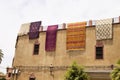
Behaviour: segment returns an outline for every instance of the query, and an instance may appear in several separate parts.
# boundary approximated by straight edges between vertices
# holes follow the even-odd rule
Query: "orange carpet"
[[[86,25],[86,22],[78,22],[76,23],[69,23],[67,26],[67,40],[66,44],[67,46],[67,50],[84,50],[85,49],[85,45],[86,31],[86,27],[85,29]]]

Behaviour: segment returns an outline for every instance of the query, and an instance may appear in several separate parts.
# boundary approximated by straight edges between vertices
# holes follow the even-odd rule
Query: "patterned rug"
[[[102,40],[105,39],[103,40],[108,39],[112,39],[113,32],[112,27],[112,17],[111,19],[97,20],[96,23],[96,39],[98,40]]]
[[[41,25],[41,21],[37,21],[39,22],[32,22],[30,25],[29,35],[29,39],[35,39],[39,37],[39,29]]]

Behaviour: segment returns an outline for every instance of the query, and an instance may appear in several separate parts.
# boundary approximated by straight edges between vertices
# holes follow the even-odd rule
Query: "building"
[[[96,36],[97,32],[96,31],[96,25],[98,24],[94,24],[94,21],[89,21],[86,23],[85,30],[85,36],[83,40],[85,43],[83,47],[81,47],[85,49],[81,50],[67,50],[71,48],[69,47],[65,47],[69,45],[66,43],[68,38],[67,35],[68,25],[65,26],[65,24],[61,25],[64,27],[58,27],[56,34],[56,42],[55,51],[52,47],[52,49],[50,48],[47,52],[46,45],[46,35],[49,35],[44,27],[41,26],[39,29],[39,35],[37,38],[31,39],[30,36],[31,35],[30,33],[27,28],[30,26],[30,23],[23,24],[17,38],[16,45],[15,54],[13,62],[13,67],[14,73],[13,71],[14,77],[13,75],[14,80],[39,80],[64,80],[64,76],[67,69],[69,68],[73,61],[75,61],[79,64],[85,66],[85,69],[88,74],[89,74],[90,78],[90,80],[111,80],[110,77],[110,73],[116,63],[120,58],[120,48],[119,50],[120,44],[120,36],[119,38],[120,32],[120,23],[119,18],[112,18],[112,23],[111,21],[112,29],[112,34],[109,36],[112,38],[108,39],[96,40],[97,39]],[[23,26],[26,27],[27,30],[25,30],[24,31]],[[101,25],[103,26],[107,26],[109,25],[103,24]],[[23,30],[23,33],[21,33],[21,30]]]

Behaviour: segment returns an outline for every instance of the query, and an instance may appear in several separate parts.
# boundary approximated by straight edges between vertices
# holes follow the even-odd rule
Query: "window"
[[[103,59],[103,46],[99,47],[101,46],[97,47],[96,48],[96,59]]]
[[[39,44],[34,44],[34,53],[32,54],[37,55],[39,54]]]
[[[29,80],[35,80],[36,78],[33,72],[32,74],[30,74]]]
[[[96,52],[95,55],[96,57],[94,58],[99,59],[103,59],[103,52],[104,46],[102,41],[98,41],[96,42],[95,51]]]
[[[35,78],[29,78],[29,80],[35,80]]]
[[[11,77],[11,73],[8,73],[8,77]]]

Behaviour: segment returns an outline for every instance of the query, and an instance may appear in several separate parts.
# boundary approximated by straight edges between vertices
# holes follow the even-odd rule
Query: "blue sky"
[[[66,23],[74,22],[87,21],[91,19],[94,20],[116,17],[120,16],[120,0],[0,0],[0,39],[0,48],[3,50],[4,56],[2,63],[0,65],[0,72],[4,72],[5,74],[5,68],[9,66],[10,68],[12,64],[12,60],[14,56],[15,50],[15,46],[17,34],[20,28],[21,24],[26,23],[37,21],[42,21],[42,25],[44,26],[48,25]]]

